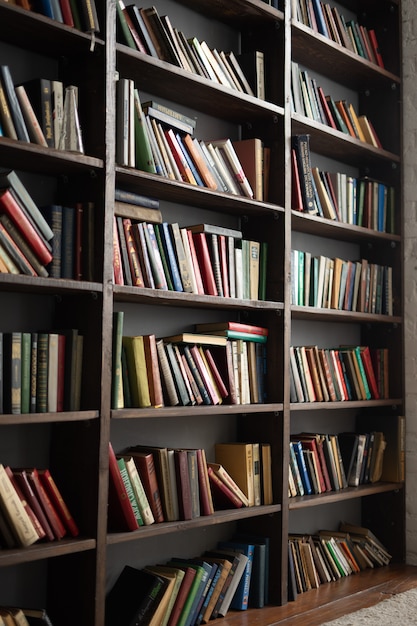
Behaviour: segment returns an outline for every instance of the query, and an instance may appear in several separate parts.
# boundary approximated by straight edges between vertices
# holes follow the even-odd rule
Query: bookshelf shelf
[[[290,510],[302,509],[316,506],[320,506],[326,503],[335,503],[347,500],[355,499],[393,491],[403,490],[404,486],[403,483],[376,483],[371,485],[362,485],[358,487],[350,487],[338,491],[308,496],[298,496],[289,499],[289,506]]]
[[[277,504],[259,507],[247,507],[243,509],[222,511],[216,511],[214,515],[204,516],[191,520],[185,521],[153,524],[149,526],[142,527],[137,531],[126,533],[112,533],[107,536],[107,544],[111,545],[139,540],[140,538],[160,536],[172,533],[175,538],[175,533],[181,533],[185,531],[225,524],[247,518],[255,518],[270,514],[275,514],[280,512],[281,506]]]
[[[16,329],[77,329],[84,339],[80,410],[29,414],[0,414],[0,464],[49,466],[65,493],[82,537],[34,545],[27,549],[0,549],[0,581],[9,605],[33,604],[35,592],[28,583],[28,565],[39,583],[36,587],[37,605],[46,606],[54,624],[69,626],[74,616],[61,610],[70,603],[78,607],[79,626],[105,626],[106,594],[126,563],[140,567],[178,556],[200,554],[237,531],[270,537],[270,607],[233,613],[212,624],[240,626],[257,621],[267,626],[280,622],[279,606],[288,603],[288,535],[300,523],[308,533],[317,518],[326,527],[330,504],[373,529],[399,561],[404,558],[404,483],[380,482],[311,496],[288,497],[291,432],[342,432],[356,427],[361,418],[396,418],[404,409],[402,284],[400,0],[342,0],[338,4],[377,31],[386,69],[379,67],[297,22],[293,10],[299,0],[279,0],[279,10],[264,0],[155,0],[155,7],[187,36],[195,36],[220,50],[244,53],[264,52],[265,99],[247,95],[120,43],[116,2],[96,0],[101,31],[94,36],[10,3],[0,0],[0,54],[3,64],[10,64],[16,83],[43,76],[77,86],[85,156],[0,137],[0,167],[18,170],[39,200],[39,204],[94,203],[94,265],[86,281],[0,273],[0,334]],[[112,393],[113,324],[115,311],[124,313],[123,335],[172,336],[204,322],[232,321],[268,327],[265,403],[118,409]],[[185,521],[156,523],[133,532],[109,533],[109,441],[117,455],[135,444],[204,449],[208,460],[214,460],[216,442],[256,442],[270,444],[273,504],[224,510]],[[268,244],[267,300],[219,297],[115,284],[113,264],[115,189],[157,199],[163,222],[186,228],[193,224],[210,224],[241,231],[244,239]],[[194,136],[205,141],[228,136],[234,141],[257,138],[263,142],[263,174],[269,174],[265,201],[216,191],[119,164],[119,79],[133,79],[141,100],[153,100],[197,121]],[[358,179],[367,177],[395,190],[395,235],[292,211],[291,140],[295,134],[309,134],[312,163],[329,172],[330,165]],[[389,349],[390,398],[380,400],[294,403],[290,382],[290,346],[328,346],[343,344]],[[291,305],[291,249],[333,258],[368,259],[370,264],[392,267],[393,316]],[[351,97],[360,112],[371,119],[385,149],[378,148],[291,111],[291,61],[305,67],[334,97]],[[367,572],[344,587],[357,594],[370,583]],[[327,585],[326,597],[338,597],[340,586]],[[63,576],[74,581],[70,589],[62,584]]]

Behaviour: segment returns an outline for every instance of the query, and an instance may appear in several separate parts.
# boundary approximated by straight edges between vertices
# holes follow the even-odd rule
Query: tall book
[[[124,530],[133,531],[138,529],[139,525],[134,513],[132,506],[127,494],[126,487],[122,478],[112,444],[109,441],[109,524],[110,530],[119,532]]]
[[[252,444],[248,443],[230,442],[232,443],[217,443],[215,446],[215,460],[225,468],[235,481],[248,499],[249,507],[255,504],[253,459],[253,449]]]

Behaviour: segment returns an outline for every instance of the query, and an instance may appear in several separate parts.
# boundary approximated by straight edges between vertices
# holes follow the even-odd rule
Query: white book
[[[48,344],[48,412],[57,412],[58,390],[58,334],[54,333],[49,333]]]
[[[55,148],[59,148],[59,143],[62,131],[63,117],[64,98],[64,94],[63,83],[57,80],[51,80],[52,109],[53,128]]]
[[[241,248],[235,248],[235,262],[236,294],[236,298],[243,299],[243,254]]]

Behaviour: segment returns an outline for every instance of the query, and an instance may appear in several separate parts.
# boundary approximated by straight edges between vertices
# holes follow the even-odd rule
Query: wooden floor
[[[335,582],[322,585],[318,590],[312,590],[298,596],[297,600],[282,607],[267,607],[260,609],[253,609],[240,613],[230,613],[217,624],[224,626],[318,626],[326,622],[357,610],[374,605],[396,594],[401,593],[417,586],[417,567],[402,565],[391,565],[391,566],[363,572],[358,575],[353,575]]]

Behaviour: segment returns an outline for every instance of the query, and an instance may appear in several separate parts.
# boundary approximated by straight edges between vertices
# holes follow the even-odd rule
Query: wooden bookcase
[[[288,0],[277,10],[260,0],[154,0],[159,12],[166,13],[190,36],[194,34],[224,49],[265,51],[267,100],[263,101],[235,92],[116,43],[116,3],[98,0],[101,33],[95,38],[0,0],[0,63],[10,65],[17,82],[45,74],[79,85],[82,128],[86,150],[83,156],[42,148],[0,137],[0,167],[18,169],[39,204],[80,199],[95,202],[95,276],[91,282],[0,274],[1,305],[0,330],[77,327],[85,337],[81,411],[53,414],[1,415],[0,460],[3,464],[49,466],[61,484],[82,532],[79,538],[34,545],[27,550],[0,550],[1,604],[46,606],[55,625],[66,626],[76,619],[79,626],[104,626],[105,595],[126,563],[140,567],[181,553],[188,557],[213,545],[217,538],[229,536],[236,526],[271,536],[270,600],[275,606],[287,603],[287,536],[304,522],[303,532],[316,532],[316,514],[322,527],[354,507],[355,521],[368,525],[389,548],[397,562],[404,560],[404,485],[380,483],[310,497],[288,498],[289,437],[292,432],[328,428],[336,431],[350,428],[357,414],[400,415],[403,409],[402,243],[400,140],[401,118],[400,42],[401,0],[342,0],[339,5],[378,29],[386,69],[378,68],[294,20]],[[125,333],[173,335],[198,321],[232,319],[268,325],[268,404],[220,407],[111,410],[112,311],[125,310]],[[139,442],[206,447],[209,455],[217,439],[265,441],[272,445],[274,505],[219,512],[187,522],[156,524],[132,533],[107,534],[108,442],[117,450]],[[116,185],[159,198],[165,220],[188,224],[211,220],[217,224],[238,225],[247,236],[268,242],[270,251],[266,301],[234,300],[112,285],[112,241],[114,189]],[[197,188],[115,164],[115,82],[117,75],[134,79],[141,91],[197,117],[200,137],[261,137],[271,149],[271,176],[268,203]],[[290,136],[308,132],[313,154],[396,186],[396,236],[388,235],[291,211]],[[349,245],[356,255],[394,266],[394,317],[291,306],[291,249],[295,242],[308,246]],[[390,347],[390,399],[364,402],[290,404],[289,347],[295,341],[325,344],[328,329],[331,336],[355,336],[357,343]],[[290,64],[293,59],[341,89],[355,94],[360,110],[372,119],[386,149],[376,149],[290,111]]]

